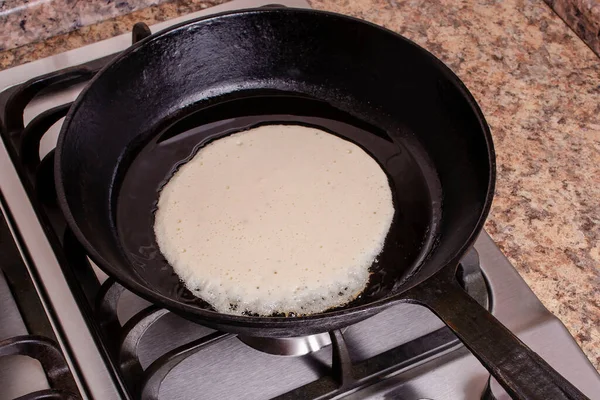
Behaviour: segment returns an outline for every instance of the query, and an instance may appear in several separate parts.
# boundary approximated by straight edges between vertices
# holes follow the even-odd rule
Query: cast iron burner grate
[[[66,115],[71,103],[59,105],[40,113],[27,124],[24,123],[24,110],[34,97],[48,95],[87,81],[112,59],[114,55],[38,77],[11,88],[0,94],[0,107],[3,138],[37,215],[60,263],[63,272],[93,334],[108,367],[134,398],[158,399],[161,385],[172,370],[193,355],[227,341],[238,340],[233,334],[213,332],[167,350],[144,369],[139,357],[139,347],[145,334],[156,323],[170,314],[167,310],[151,305],[139,311],[124,324],[119,323],[118,312],[119,300],[127,291],[110,277],[101,284],[83,248],[66,225],[66,221],[57,204],[53,173],[54,149],[40,159],[40,142],[49,129]],[[444,327],[373,356],[359,361],[353,360],[343,333],[339,331],[328,332],[332,342],[330,363],[318,367],[324,374],[319,379],[277,396],[276,399],[326,399],[345,395],[407,369],[408,367],[437,356],[459,347],[460,343],[448,328]],[[459,269],[459,278],[468,292],[482,304],[488,305],[487,287],[479,266],[478,254],[472,249],[464,258]],[[50,346],[46,341],[35,338],[19,339],[2,344],[3,348],[27,347],[27,343],[40,347]],[[149,29],[143,24],[136,24],[133,31],[134,42],[148,35]]]
[[[11,365],[8,359],[12,356],[26,356],[37,360],[41,366],[49,384],[50,389],[36,390],[18,398],[18,400],[55,399],[73,400],[79,398],[77,389],[71,373],[44,311],[17,247],[11,235],[5,216],[0,212],[0,252],[2,259],[0,270],[1,289],[9,292],[2,295],[5,300],[2,305],[4,313],[9,312],[8,308],[15,306],[29,334],[8,337],[0,341],[0,364],[5,360]],[[7,330],[21,330],[17,327],[12,327],[3,326],[3,333]],[[16,322],[13,320],[5,320],[4,323]],[[7,304],[6,299],[10,299],[9,303],[16,304]]]

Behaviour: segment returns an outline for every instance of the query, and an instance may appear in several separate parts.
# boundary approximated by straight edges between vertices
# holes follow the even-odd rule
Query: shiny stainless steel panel
[[[24,356],[10,356],[0,358],[0,400],[10,400],[25,395],[34,391],[41,390],[49,388],[47,380],[41,364],[36,360],[32,358]],[[0,268],[0,341],[16,336],[27,335],[28,333],[17,306]]]
[[[0,341],[14,336],[25,335],[28,333],[17,306],[12,295],[1,269],[0,270]]]
[[[355,325],[348,327],[344,333],[344,337],[353,361],[360,361],[374,356],[435,331],[445,325],[433,314],[423,307],[410,304],[400,304]]]
[[[202,393],[202,398],[211,399],[253,399],[257,400],[268,399],[315,380],[326,373],[331,359],[331,347],[327,347],[318,352],[301,357],[285,357],[266,354],[253,349],[233,337],[188,358],[173,370],[161,387],[160,398],[169,399],[193,398],[193,393]]]
[[[371,400],[410,399],[455,400],[479,400],[486,386],[489,374],[465,348],[461,347],[460,349],[447,353],[433,361],[418,365],[406,372],[393,376],[388,379],[370,387],[356,392],[344,398],[350,400],[358,400],[367,399]]]

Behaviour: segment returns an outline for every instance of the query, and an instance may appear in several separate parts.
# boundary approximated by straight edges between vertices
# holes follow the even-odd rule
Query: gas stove
[[[131,44],[132,36],[128,34],[0,72],[2,139],[0,146],[0,189],[1,193],[0,244],[1,253],[0,296],[0,400],[28,395],[28,399],[40,398],[147,399],[336,399],[505,399],[509,397],[443,323],[427,309],[416,305],[402,304],[342,330],[300,338],[270,339],[238,336],[220,332],[187,321],[132,294],[102,272],[89,259],[69,229],[56,202],[53,174],[54,147],[60,127],[69,107],[88,80],[117,53]],[[470,294],[590,398],[600,398],[600,377],[559,320],[546,310],[484,231],[462,261],[458,278]],[[239,0],[152,26],[153,33],[184,20],[227,10],[271,5],[265,0]],[[303,0],[286,0],[277,3],[291,7],[309,7]],[[134,29],[134,39],[145,31],[142,24]]]

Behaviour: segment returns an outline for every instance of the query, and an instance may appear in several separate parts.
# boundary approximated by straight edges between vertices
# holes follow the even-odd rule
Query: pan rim
[[[439,271],[450,265],[457,264],[468,248],[470,248],[481,231],[490,211],[495,188],[496,174],[495,152],[490,129],[480,108],[475,99],[466,86],[452,70],[431,53],[411,40],[389,29],[358,18],[332,12],[308,9],[282,8],[255,8],[220,13],[183,22],[156,33],[129,47],[118,55],[92,78],[68,111],[61,129],[55,151],[54,176],[59,205],[64,215],[69,228],[84,248],[88,256],[105,272],[117,282],[140,297],[165,308],[188,319],[193,317],[199,321],[206,320],[207,324],[214,323],[253,328],[287,328],[300,322],[309,321],[327,320],[352,314],[379,312],[400,300],[403,292],[428,280]],[[355,307],[294,317],[249,316],[220,313],[177,301],[158,292],[134,279],[120,268],[113,267],[91,244],[80,229],[71,211],[65,190],[61,169],[63,144],[68,136],[74,134],[73,130],[69,131],[69,126],[78,109],[84,101],[89,90],[104,72],[116,66],[123,59],[134,53],[145,44],[198,24],[251,14],[290,14],[319,14],[327,17],[341,19],[369,26],[408,43],[416,48],[435,65],[459,91],[468,103],[477,118],[484,136],[490,163],[490,169],[487,192],[480,216],[469,237],[461,247],[453,252],[454,256],[448,264],[440,266],[432,273],[415,282],[408,279],[402,292]]]

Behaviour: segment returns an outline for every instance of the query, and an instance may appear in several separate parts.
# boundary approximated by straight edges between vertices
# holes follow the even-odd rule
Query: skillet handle
[[[581,392],[558,373],[537,354],[530,349],[504,326],[490,313],[463,290],[456,280],[454,268],[445,268],[442,272],[408,291],[403,297],[407,301],[425,306],[431,310],[447,325],[482,364],[497,380],[513,399],[545,399],[588,399]]]

